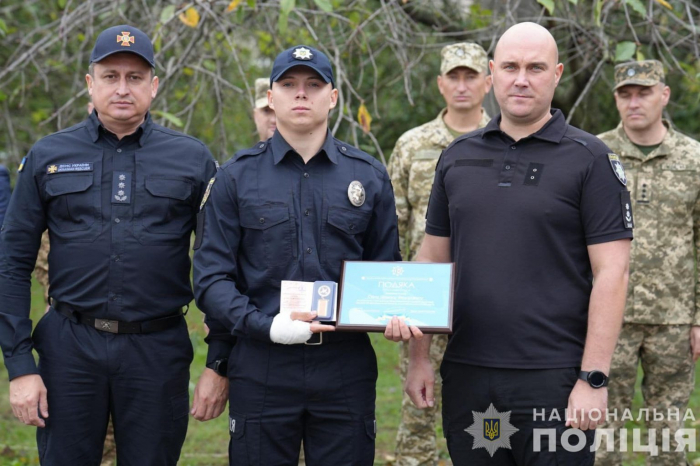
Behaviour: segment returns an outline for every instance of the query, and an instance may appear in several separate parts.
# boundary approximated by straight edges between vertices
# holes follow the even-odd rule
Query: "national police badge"
[[[348,187],[348,197],[353,206],[358,207],[362,206],[365,201],[365,189],[360,181],[355,180],[350,183]]]
[[[491,403],[489,407],[483,414],[472,410],[474,420],[473,424],[465,430],[474,437],[473,449],[485,448],[492,458],[498,448],[504,448],[511,449],[509,437],[519,430],[510,423],[510,411],[499,413]]]
[[[626,175],[624,169],[624,168],[620,160],[619,156],[613,153],[609,153],[608,156],[609,161],[615,175],[622,184],[626,187],[627,181]]]

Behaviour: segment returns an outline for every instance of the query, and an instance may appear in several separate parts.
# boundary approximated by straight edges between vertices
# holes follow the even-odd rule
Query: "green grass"
[[[378,422],[375,465],[391,466],[393,458],[396,430],[399,422],[402,391],[398,370],[398,347],[378,334],[371,334],[372,340],[378,358],[379,376],[377,387],[376,413]],[[4,367],[0,360],[0,466],[39,465],[36,449],[34,428],[20,425],[13,417],[8,398],[8,383]],[[191,419],[180,462],[184,466],[224,466],[228,464],[227,455],[228,437],[227,418],[225,413],[217,419],[203,423]],[[207,350],[205,342],[201,314],[198,310],[192,308],[187,318],[195,354],[191,370],[192,378],[190,390],[192,396],[196,382],[203,369]],[[32,321],[37,322],[43,311],[43,298],[39,287],[35,282],[32,291]],[[641,453],[628,453],[624,466],[642,466],[646,457]],[[441,464],[450,464],[440,426],[438,427]],[[695,390],[691,398],[690,407],[696,413],[700,414],[700,391]],[[633,408],[635,413],[642,406],[640,393],[638,388]],[[691,464],[700,464],[700,454],[690,453]],[[639,423],[630,422],[628,428],[640,427]],[[632,449],[632,437],[630,433],[628,450]],[[700,424],[700,420],[694,425],[687,425],[696,429]]]

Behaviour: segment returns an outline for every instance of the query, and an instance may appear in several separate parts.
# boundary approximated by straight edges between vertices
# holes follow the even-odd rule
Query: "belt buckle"
[[[321,332],[314,334],[319,336],[319,341],[317,342],[304,342],[305,345],[312,346],[317,346],[322,345],[323,341],[323,333]],[[313,338],[313,335],[312,336],[311,338]]]
[[[118,334],[118,326],[119,322],[118,321],[103,319],[95,319],[94,327],[98,330],[111,333]]]

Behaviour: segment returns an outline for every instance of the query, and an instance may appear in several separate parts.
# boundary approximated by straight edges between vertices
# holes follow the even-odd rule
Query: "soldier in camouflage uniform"
[[[635,219],[635,240],[632,244],[629,285],[623,325],[612,362],[609,389],[609,410],[617,410],[617,419],[602,427],[615,429],[615,452],[605,452],[605,441],[596,456],[596,465],[618,466],[623,464],[619,441],[619,429],[625,426],[621,418],[625,408],[631,408],[638,366],[640,359],[644,375],[642,391],[646,406],[650,411],[648,427],[656,429],[656,441],[659,451],[659,457],[648,456],[647,463],[653,465],[673,466],[686,465],[685,452],[662,452],[662,429],[670,429],[671,451],[675,450],[674,433],[679,429],[694,385],[694,361],[700,353],[700,297],[695,269],[697,252],[700,247],[700,143],[674,130],[668,122],[662,119],[662,113],[669,100],[671,90],[664,83],[663,65],[655,59],[618,65],[615,69],[615,99],[622,121],[618,127],[599,136],[622,160],[627,176],[627,186],[632,196]],[[668,408],[680,411],[680,421],[668,418]],[[654,409],[663,413],[663,421],[652,421]]]
[[[485,126],[490,119],[482,107],[482,102],[491,85],[491,77],[487,76],[488,58],[483,48],[474,43],[459,43],[444,47],[441,53],[442,61],[437,83],[446,105],[435,120],[410,130],[399,137],[392,154],[388,168],[395,193],[401,249],[404,260],[412,260],[417,253],[424,235],[426,214],[437,161],[441,152],[458,136]],[[440,387],[438,369],[447,344],[447,336],[441,335],[433,337],[430,351],[437,382],[435,386],[436,405],[432,408],[424,410],[416,408],[404,392],[402,403],[401,422],[397,433],[396,466],[433,465],[437,460],[437,452],[435,428],[436,416],[439,411]],[[405,381],[408,363],[408,344],[402,342],[400,348],[400,372]]]

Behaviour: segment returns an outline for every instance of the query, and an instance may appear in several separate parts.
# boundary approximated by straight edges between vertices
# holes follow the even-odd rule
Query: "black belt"
[[[70,306],[62,303],[53,303],[52,308],[69,319],[94,328],[100,331],[118,334],[129,334],[150,333],[165,330],[174,327],[180,323],[184,315],[181,309],[174,311],[172,315],[165,317],[146,321],[136,322],[127,322],[97,318],[83,314]]]

